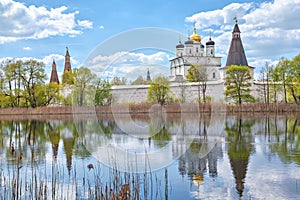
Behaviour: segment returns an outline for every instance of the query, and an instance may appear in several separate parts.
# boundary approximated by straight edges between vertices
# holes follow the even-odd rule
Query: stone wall
[[[113,99],[114,103],[137,103],[146,102],[147,98],[148,90],[151,85],[130,85],[126,86],[113,86],[112,91]],[[172,83],[170,86],[171,93],[174,98],[181,99],[184,95],[186,102],[195,102],[198,96],[198,87],[197,83],[191,83],[187,82],[182,84],[178,83]],[[207,89],[206,93],[207,97],[211,98],[213,102],[224,102],[225,97],[224,95],[225,89],[223,80],[219,80],[217,81],[211,81],[207,82]],[[257,100],[263,101],[263,83],[257,81],[252,84],[251,89],[251,93]],[[277,96],[278,102],[282,102],[284,97],[282,93],[278,91]],[[272,102],[274,99],[272,94],[270,94],[270,101]],[[201,90],[200,95],[202,98]]]
[[[113,86],[112,89],[113,103],[138,103],[145,102],[147,99],[148,90],[150,86],[148,85],[130,85],[126,86]],[[197,83],[182,83],[184,84],[177,83],[173,83],[169,86],[173,97],[179,99],[184,95],[186,102],[195,102],[198,96],[198,87]],[[224,101],[224,83],[221,81],[208,81],[206,95],[210,97],[213,102],[220,102]],[[202,97],[201,92],[200,90],[200,94]]]

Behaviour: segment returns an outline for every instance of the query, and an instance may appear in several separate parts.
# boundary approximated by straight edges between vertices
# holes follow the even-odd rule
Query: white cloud
[[[101,25],[100,24],[99,29],[104,29],[104,27],[105,26]]]
[[[77,35],[82,33],[82,30],[78,29],[91,28],[92,22],[85,20],[80,21],[79,19],[76,24],[75,16],[79,13],[78,11],[72,12],[66,12],[68,8],[66,6],[62,6],[58,8],[51,8],[50,10],[44,7],[37,7],[33,5],[27,6],[21,3],[11,0],[0,0],[0,21],[1,27],[6,27],[0,29],[0,44],[3,43],[11,42],[23,39],[36,39],[45,38],[50,36],[63,35]]]
[[[31,47],[24,47],[23,50],[30,51],[31,49]]]
[[[134,80],[140,75],[145,77],[148,69],[150,70],[152,78],[161,74],[168,75],[169,73],[169,67],[168,69],[170,56],[168,53],[159,51],[151,54],[147,54],[138,52],[117,52],[109,56],[105,56],[99,55],[87,61],[84,65],[89,68],[101,78],[111,78],[116,76],[121,77],[125,77],[129,80]]]
[[[92,29],[93,27],[93,23],[91,21],[87,20],[79,20],[77,21],[78,25],[79,26],[83,28]]]
[[[262,63],[266,60],[273,62],[283,56],[294,56],[299,53],[300,39],[300,25],[299,21],[300,5],[300,0],[276,0],[272,1],[260,3],[233,3],[228,5],[221,9],[205,12],[201,12],[185,18],[187,22],[196,22],[196,27],[204,30],[212,29],[213,39],[215,40],[217,53],[222,54],[227,54],[229,48],[231,37],[231,33],[234,23],[233,18],[236,16],[239,20],[239,25],[242,35],[241,35],[246,54],[252,66],[260,68]]]

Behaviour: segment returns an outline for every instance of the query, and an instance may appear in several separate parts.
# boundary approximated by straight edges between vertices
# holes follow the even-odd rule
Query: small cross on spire
[[[238,20],[236,16],[233,18],[236,24],[238,24]]]

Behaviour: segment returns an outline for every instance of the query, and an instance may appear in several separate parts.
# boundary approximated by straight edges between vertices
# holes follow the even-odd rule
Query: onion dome
[[[195,42],[201,42],[201,37],[197,34],[195,24],[194,27],[194,31],[192,35],[191,37],[190,35],[190,39]]]
[[[209,39],[210,40],[206,42],[206,45],[215,45],[215,42],[211,40],[211,36]]]
[[[186,40],[185,44],[193,44],[194,43],[190,38],[190,36],[187,41]]]
[[[181,42],[180,40],[179,43],[176,45],[176,49],[180,48],[184,48],[184,46]]]
[[[205,47],[201,42],[200,44],[201,48],[205,48]]]

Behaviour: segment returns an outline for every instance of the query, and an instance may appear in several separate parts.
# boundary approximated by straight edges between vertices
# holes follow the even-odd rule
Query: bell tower
[[[72,69],[71,70],[70,56],[68,49],[68,47],[66,47],[65,63],[64,67],[64,71],[71,71]]]
[[[54,60],[53,61],[52,66],[52,70],[50,79],[50,83],[55,82],[58,84],[59,84],[58,74],[57,73],[56,64]]]

